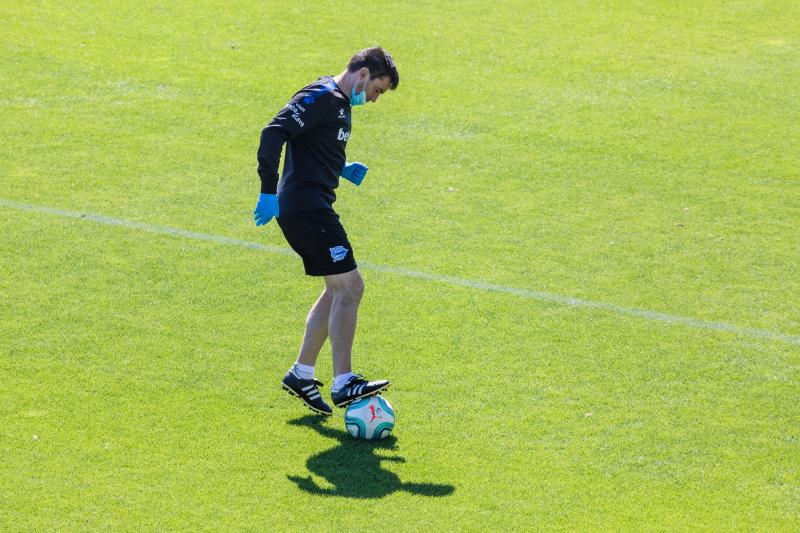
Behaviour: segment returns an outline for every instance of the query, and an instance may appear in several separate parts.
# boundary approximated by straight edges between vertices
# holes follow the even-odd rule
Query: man
[[[322,398],[318,388],[322,383],[313,377],[317,357],[326,339],[330,337],[334,375],[331,398],[335,406],[344,407],[356,399],[376,394],[389,387],[389,380],[369,381],[352,372],[351,355],[357,320],[357,310],[364,291],[364,285],[345,231],[332,207],[340,176],[359,186],[368,168],[359,162],[346,163],[345,148],[351,134],[351,107],[377,101],[382,94],[397,87],[400,78],[392,58],[384,49],[376,47],[362,50],[352,57],[345,70],[336,76],[326,76],[298,91],[262,132],[258,155],[258,172],[261,179],[261,193],[254,212],[256,226],[264,225],[275,217],[288,243],[302,259],[306,275],[324,277],[325,288],[308,314],[304,336],[296,362],[282,379],[283,388],[300,399],[314,412],[330,415],[333,410]],[[283,173],[278,184],[278,169],[282,147],[285,143],[286,149]]]

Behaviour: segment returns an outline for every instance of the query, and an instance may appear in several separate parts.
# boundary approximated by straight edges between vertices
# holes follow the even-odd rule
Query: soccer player
[[[340,176],[358,186],[369,169],[359,162],[347,162],[345,150],[351,134],[351,111],[354,106],[377,102],[381,95],[398,87],[399,75],[391,55],[379,46],[362,50],[351,58],[345,70],[336,76],[325,76],[298,91],[262,132],[257,157],[262,190],[253,214],[256,226],[264,225],[275,217],[288,243],[301,258],[307,275],[324,277],[325,288],[308,313],[304,335],[297,359],[282,380],[283,389],[300,398],[313,412],[330,415],[333,410],[322,398],[318,387],[324,385],[313,377],[316,360],[326,339],[330,338],[334,375],[331,398],[335,406],[344,407],[356,399],[377,394],[389,386],[388,380],[368,381],[361,375],[352,373],[351,357],[359,304],[364,290],[364,284],[356,263],[352,247],[333,207]],[[278,170],[282,147],[285,143],[286,149],[283,172],[279,183]]]

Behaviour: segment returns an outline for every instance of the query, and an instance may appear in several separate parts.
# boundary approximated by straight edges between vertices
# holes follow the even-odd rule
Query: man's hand
[[[346,163],[341,172],[341,176],[357,186],[361,184],[367,172],[368,167],[358,162]]]
[[[254,211],[254,219],[256,227],[266,224],[274,217],[279,217],[279,207],[277,197],[275,194],[265,194],[261,193],[259,197],[257,204]]]

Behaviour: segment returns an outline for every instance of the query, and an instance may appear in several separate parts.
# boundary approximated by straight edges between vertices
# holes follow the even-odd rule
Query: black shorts
[[[331,209],[318,209],[314,210],[281,214],[277,221],[288,243],[303,260],[306,274],[312,276],[325,276],[346,273],[357,268],[352,249],[338,215]]]

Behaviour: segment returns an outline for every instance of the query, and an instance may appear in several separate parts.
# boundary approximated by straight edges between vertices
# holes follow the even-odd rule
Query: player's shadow
[[[312,477],[286,476],[302,490],[311,494],[352,498],[382,498],[396,491],[404,491],[419,495],[437,497],[450,495],[454,490],[454,486],[429,483],[416,483],[402,482],[396,474],[380,467],[382,461],[405,462],[405,458],[395,455],[387,455],[377,452],[393,449],[397,439],[392,435],[385,439],[374,441],[356,440],[345,431],[333,429],[323,424],[324,417],[315,415],[307,415],[288,423],[297,426],[305,426],[313,429],[322,435],[338,441],[336,446],[309,457],[305,465],[311,473],[326,480],[330,487],[319,486]]]

